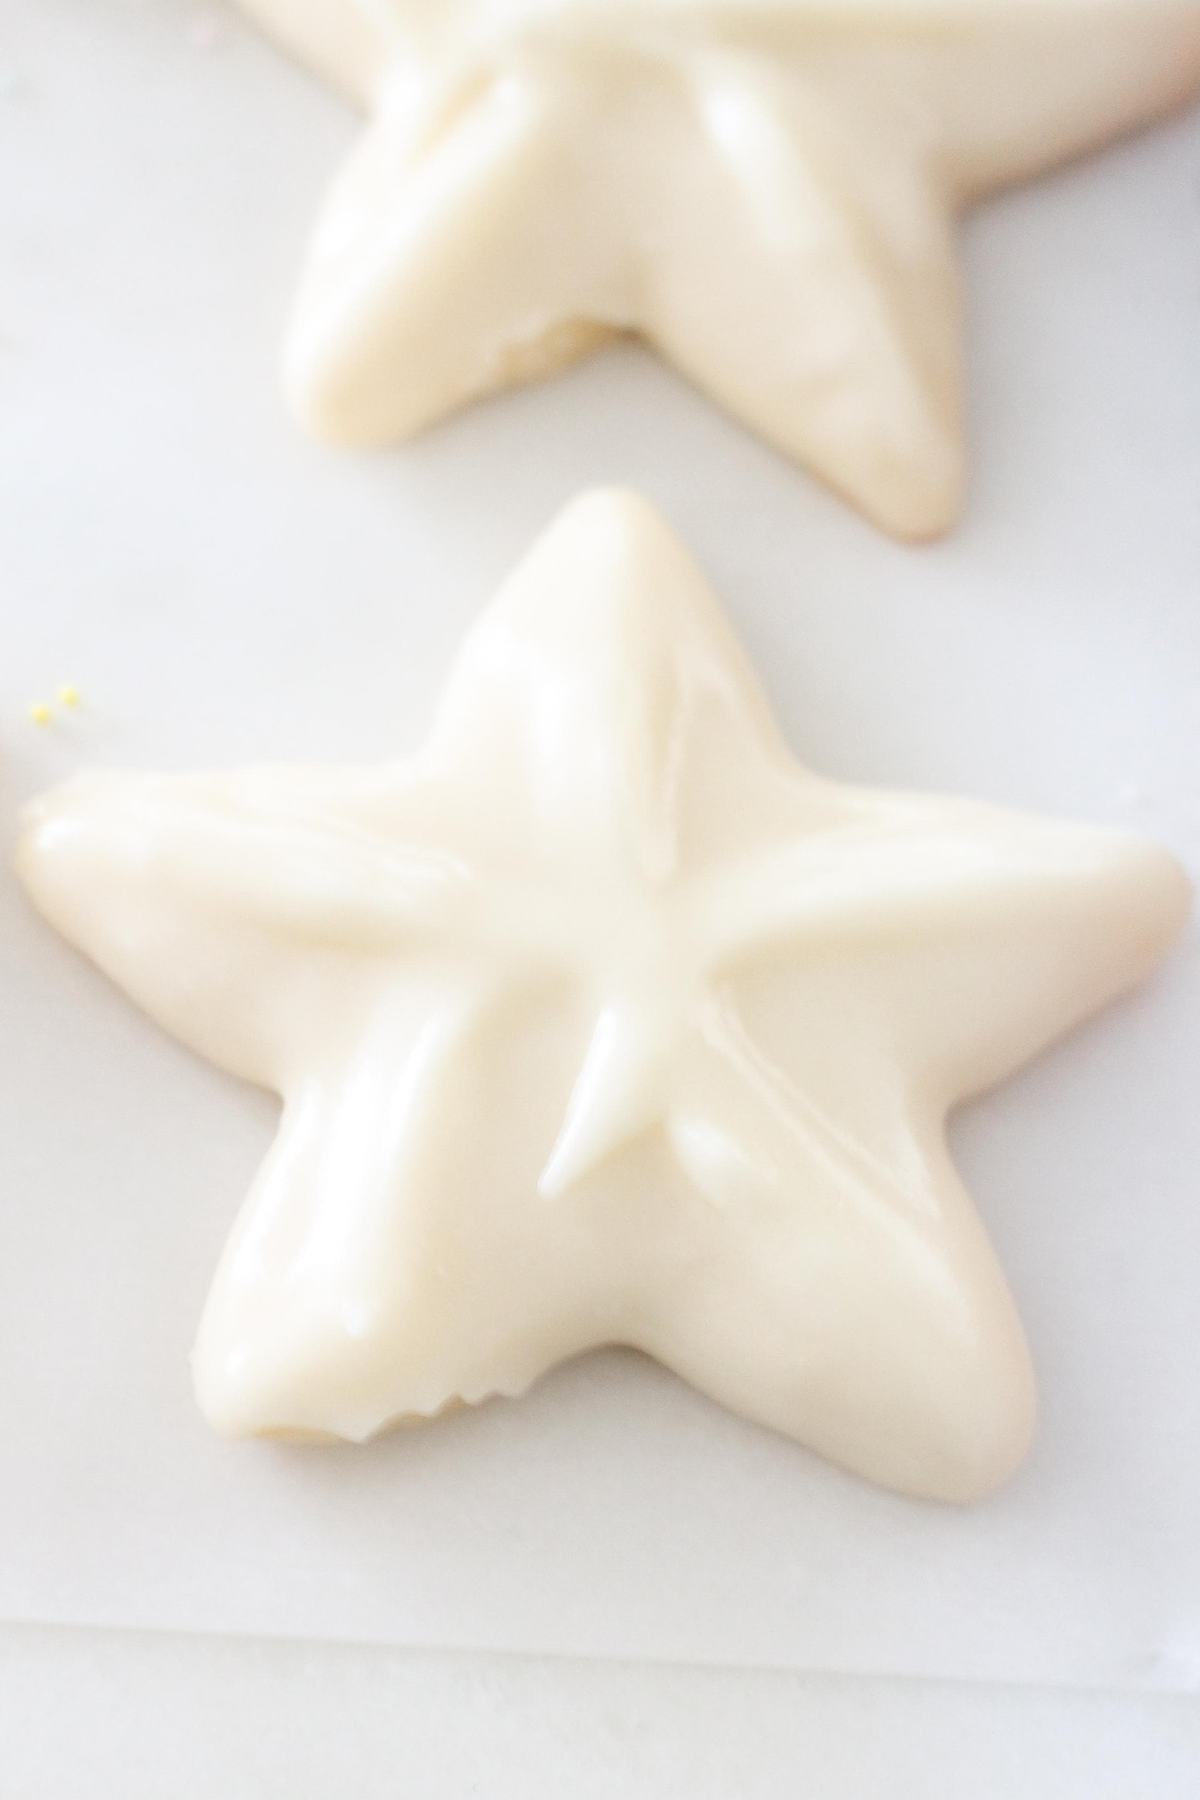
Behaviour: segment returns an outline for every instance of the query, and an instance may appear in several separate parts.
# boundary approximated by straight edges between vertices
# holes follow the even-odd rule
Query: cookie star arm
[[[575,230],[576,200],[567,121],[571,96],[518,78],[453,64],[427,73],[422,92],[411,82],[383,91],[365,135],[329,193],[300,289],[285,351],[285,378],[295,408],[321,435],[351,443],[374,443],[412,434],[466,401],[561,367],[600,342],[606,332],[584,316],[591,289],[575,258],[561,255],[561,233]]]
[[[748,54],[710,53],[690,60],[697,121],[691,192],[665,194],[640,286],[639,325],[670,360],[750,426],[898,536],[922,539],[946,529],[960,510],[964,477],[961,389],[961,306],[952,217],[960,204],[990,189],[1036,173],[1114,134],[1152,118],[1200,87],[1200,14],[1192,4],[1120,4],[1098,8],[1014,6],[984,23],[915,18],[906,31],[851,17],[838,25],[769,15]]]
[[[291,1057],[310,1045],[311,1028],[305,998],[322,979],[349,980],[364,951],[397,951],[416,938],[427,940],[469,886],[469,876],[452,858],[416,846],[392,848],[344,820],[336,827],[295,797],[304,791],[282,771],[211,777],[96,775],[79,777],[39,801],[27,815],[16,864],[34,900],[55,925],[160,1023],[211,1060],[249,1080],[277,1087]]]
[[[892,532],[919,539],[944,529],[959,509],[963,480],[959,286],[946,196],[916,148],[880,125],[897,112],[894,97],[865,95],[836,114],[814,85],[744,57],[712,54],[693,63],[695,143],[688,162],[703,172],[681,196],[667,191],[643,272],[639,324],[667,358],[760,434],[815,473]]]
[[[393,989],[387,1006],[356,1021],[351,1043],[332,1045],[324,1068],[312,1066],[286,1095],[278,1136],[239,1214],[212,1285],[192,1356],[198,1402],[213,1425],[232,1434],[312,1430],[362,1440],[399,1415],[434,1414],[467,1387],[495,1350],[485,1330],[472,1351],[474,1327],[487,1313],[462,1299],[458,1329],[440,1337],[433,1322],[453,1262],[465,1249],[450,1216],[458,1166],[473,1144],[475,1114],[485,1070],[486,1027],[498,996],[465,983],[459,987],[417,972],[403,991]]]
[[[1105,0],[1100,4],[1034,2],[995,10],[987,23],[968,30],[946,26],[942,54],[923,57],[914,49],[913,81],[927,93],[939,141],[939,163],[945,180],[963,201],[1036,174],[1164,114],[1200,90],[1200,10],[1192,0]]]
[[[729,920],[719,954],[731,970],[778,956],[801,959],[813,943],[853,981],[865,970],[889,1019],[904,1020],[913,1040],[904,1046],[944,1104],[991,1085],[1146,975],[1180,930],[1191,904],[1188,880],[1170,853],[1119,832],[1042,822],[1000,808],[909,797],[860,794],[861,823],[779,849],[714,885],[699,903]]]
[[[848,115],[858,115],[865,133],[887,137],[896,156],[914,152],[924,157],[942,193],[960,203],[1009,183],[1026,179],[1161,115],[1200,90],[1200,11],[1193,0],[1006,0],[998,5],[964,6],[933,0],[924,5],[831,7],[807,4],[739,10],[734,0],[725,22],[761,64],[788,69],[820,90],[839,95]]]
[[[610,860],[653,884],[671,879],[685,838],[700,834],[709,810],[705,776],[745,770],[746,747],[776,740],[763,695],[696,565],[660,518],[638,496],[616,489],[591,491],[569,505],[510,576],[463,646],[440,707],[432,745],[432,761],[470,789],[477,816],[522,833],[536,850],[551,834],[559,851],[602,872]]]
[[[701,1042],[683,1069],[669,1130],[673,1148],[686,1173],[715,1204],[695,1225],[696,1253],[684,1274],[673,1274],[662,1313],[650,1308],[646,1348],[720,1401],[787,1433],[845,1467],[896,1488],[953,1500],[975,1498],[1002,1482],[1027,1449],[1033,1414],[1033,1383],[1023,1336],[1003,1276],[935,1129],[903,1121],[894,1125],[882,1155],[864,1146],[771,1064],[725,1005],[709,1012]]]

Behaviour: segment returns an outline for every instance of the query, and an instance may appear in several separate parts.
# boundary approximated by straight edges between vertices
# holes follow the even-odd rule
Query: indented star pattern
[[[221,1066],[283,1095],[281,1128],[222,1259],[200,1330],[194,1366],[201,1407],[220,1429],[368,1436],[389,1422],[524,1388],[558,1360],[613,1341],[641,1347],[726,1404],[881,1482],[959,1499],[985,1491],[1017,1462],[1029,1433],[1033,1390],[1020,1326],[984,1234],[948,1158],[943,1125],[949,1106],[995,1081],[1145,972],[1182,921],[1187,885],[1169,855],[1119,834],[1042,822],[984,805],[833,786],[794,763],[705,583],[655,513],[630,495],[602,492],[576,502],[537,545],[468,638],[423,753],[383,769],[297,768],[202,776],[83,775],[34,806],[18,864],[37,905],[166,1028]]]
[[[330,194],[302,284],[285,356],[293,403],[320,434],[353,443],[408,436],[467,400],[558,369],[619,331],[635,331],[739,418],[897,535],[922,538],[945,530],[960,508],[963,480],[959,278],[951,230],[956,213],[980,195],[1035,173],[1163,110],[1200,86],[1200,8],[1189,0],[686,0],[242,0],[283,43],[344,86],[370,113],[369,130]]]

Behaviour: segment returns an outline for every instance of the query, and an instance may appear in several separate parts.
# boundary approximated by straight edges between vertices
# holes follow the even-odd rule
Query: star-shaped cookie
[[[86,774],[34,805],[18,866],[39,908],[168,1030],[227,1070],[283,1095],[282,1125],[220,1264],[194,1352],[199,1402],[226,1432],[300,1431],[363,1439],[391,1422],[523,1389],[559,1360],[616,1341],[640,1347],[719,1400],[879,1482],[920,1494],[966,1499],[998,1483],[1024,1452],[1033,1392],[1023,1337],[999,1268],[946,1152],[945,1115],[1144,974],[1182,922],[1187,883],[1168,854],[1119,834],[1040,821],[984,805],[835,786],[796,765],[704,580],[655,514],[635,497],[603,492],[576,501],[536,546],[467,639],[425,750],[394,767],[270,769],[193,777]]]
[[[286,350],[286,381],[298,412],[323,436],[358,444],[408,436],[468,400],[556,370],[619,331],[636,331],[735,415],[895,534],[919,539],[947,529],[960,509],[963,475],[959,278],[953,242],[954,215],[981,194],[1026,177],[1163,111],[1200,85],[1200,7],[1188,0],[700,0],[242,0],[280,40],[342,86],[371,114],[367,134],[331,191],[302,283]]]

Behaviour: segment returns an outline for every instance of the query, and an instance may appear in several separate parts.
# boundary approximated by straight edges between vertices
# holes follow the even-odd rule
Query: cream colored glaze
[[[33,806],[18,866],[39,908],[169,1030],[227,1070],[283,1094],[282,1126],[221,1261],[194,1352],[197,1393],[206,1416],[224,1432],[297,1431],[363,1439],[392,1421],[523,1389],[559,1360],[612,1341],[639,1346],[721,1401],[881,1483],[916,1493],[964,1500],[994,1486],[1024,1453],[1034,1404],[1029,1365],[1013,1302],[944,1143],[947,1108],[997,1080],[1146,972],[1185,917],[1187,883],[1169,854],[1123,835],[1039,821],[985,805],[834,786],[797,766],[704,580],[659,519],[636,497],[603,491],[574,503],[536,546],[467,639],[426,748],[411,761],[380,769],[294,768],[193,777],[86,774]]]
[[[1192,0],[776,0],[242,0],[271,31],[370,110],[370,128],[329,196],[300,291],[286,350],[286,382],[298,412],[321,436],[356,444],[409,435],[471,398],[556,370],[618,331],[635,330],[749,426],[832,485],[883,527],[908,538],[939,533],[958,515],[963,481],[959,284],[951,223],[963,205],[1162,112],[1200,85],[1200,7]]]

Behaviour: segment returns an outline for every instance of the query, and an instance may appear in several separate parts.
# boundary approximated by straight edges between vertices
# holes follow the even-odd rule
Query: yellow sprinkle
[[[50,723],[52,715],[52,708],[46,702],[35,702],[29,706],[28,715],[31,721],[39,727],[45,727]]]
[[[81,703],[81,695],[79,689],[73,684],[64,684],[57,689],[57,698],[60,704],[68,708],[77,708]]]

